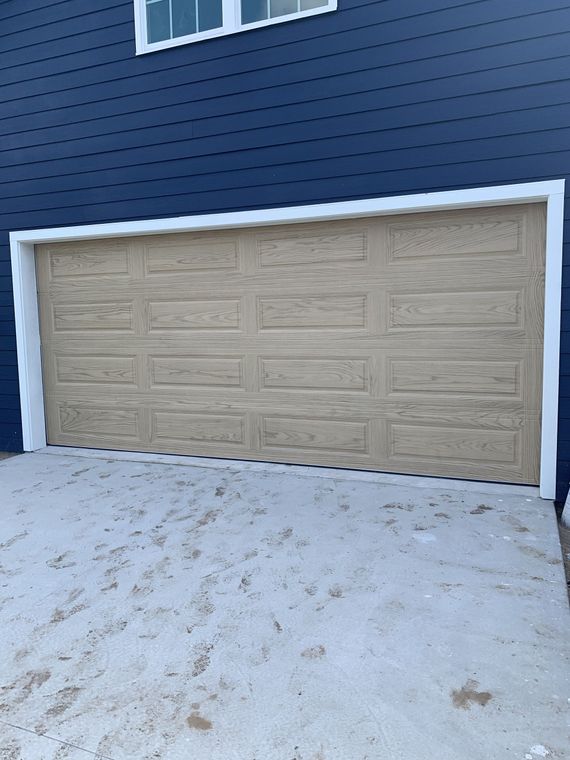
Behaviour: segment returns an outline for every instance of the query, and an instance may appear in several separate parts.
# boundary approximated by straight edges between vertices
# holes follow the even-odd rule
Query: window
[[[142,53],[201,40],[280,22],[318,14],[336,9],[338,0],[134,0],[137,47],[137,53]]]

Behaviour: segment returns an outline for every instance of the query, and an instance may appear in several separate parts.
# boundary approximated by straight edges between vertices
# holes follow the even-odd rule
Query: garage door
[[[37,263],[48,440],[52,444],[264,460],[528,483],[538,483],[543,319],[545,211],[541,204],[209,232],[187,233],[37,246]]]

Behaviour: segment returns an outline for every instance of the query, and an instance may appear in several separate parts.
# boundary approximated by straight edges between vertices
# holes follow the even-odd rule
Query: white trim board
[[[563,220],[564,202],[564,179],[550,181],[321,204],[292,207],[125,222],[11,232],[10,237],[24,451],[33,451],[47,446],[46,440],[34,250],[34,244],[76,240],[269,225],[283,223],[297,223],[369,216],[534,202],[547,202],[544,348],[540,485],[540,495],[546,499],[555,499],[558,410]]]

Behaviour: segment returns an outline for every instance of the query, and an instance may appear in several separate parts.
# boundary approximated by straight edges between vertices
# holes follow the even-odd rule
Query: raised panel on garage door
[[[543,205],[525,205],[221,231],[173,234],[37,246],[37,263],[48,440],[54,444],[254,459],[526,483],[538,482],[543,319],[545,214]]]

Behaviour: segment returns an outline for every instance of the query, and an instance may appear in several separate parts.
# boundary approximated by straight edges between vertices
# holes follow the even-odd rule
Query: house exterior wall
[[[22,449],[8,231],[295,205],[561,178],[570,175],[570,8],[560,0],[481,0],[474,2],[447,0],[340,0],[337,12],[135,57],[133,0],[100,0],[95,11],[90,0],[3,0],[0,9],[0,449]],[[570,227],[567,222],[563,294],[558,498],[565,496],[570,476]]]

